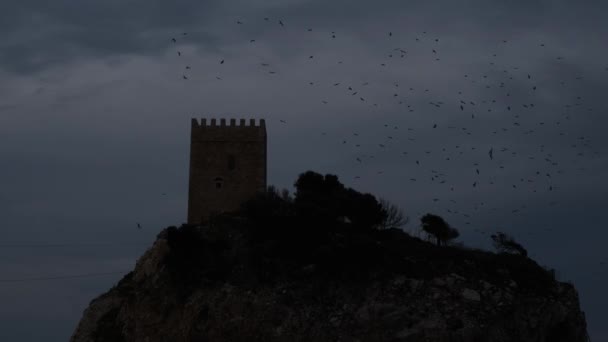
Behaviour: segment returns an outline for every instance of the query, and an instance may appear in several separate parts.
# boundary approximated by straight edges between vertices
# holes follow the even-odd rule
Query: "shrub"
[[[459,233],[457,229],[451,227],[444,219],[437,215],[428,213],[422,217],[421,220],[422,229],[430,235],[435,237],[436,239],[437,246],[446,245],[448,241],[452,240],[458,237]]]
[[[522,245],[517,242],[510,236],[502,232],[497,232],[497,234],[490,235],[493,241],[494,246],[499,252],[517,254],[527,257],[527,251]]]

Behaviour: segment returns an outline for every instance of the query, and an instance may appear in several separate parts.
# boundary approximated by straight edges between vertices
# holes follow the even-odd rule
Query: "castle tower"
[[[237,209],[242,202],[250,198],[258,191],[265,191],[267,180],[266,164],[267,160],[267,138],[264,118],[259,120],[259,125],[255,125],[255,119],[250,119],[248,126],[245,119],[241,119],[238,126],[235,119],[230,119],[230,126],[226,125],[226,119],[220,119],[220,125],[216,125],[216,119],[212,119],[208,126],[206,119],[202,119],[200,125],[196,119],[192,119],[191,126],[188,214],[188,224],[199,224],[206,221],[210,215]]]

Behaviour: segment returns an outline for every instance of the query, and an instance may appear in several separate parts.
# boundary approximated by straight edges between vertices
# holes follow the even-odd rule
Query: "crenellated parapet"
[[[196,118],[192,118],[191,127],[191,142],[206,141],[261,141],[265,140],[266,134],[265,119],[259,119],[256,123],[256,119],[249,119],[248,123],[246,119],[240,119],[237,125],[237,120],[233,118],[227,123],[225,118],[218,119],[213,118],[208,121],[206,118],[202,118],[199,122]]]

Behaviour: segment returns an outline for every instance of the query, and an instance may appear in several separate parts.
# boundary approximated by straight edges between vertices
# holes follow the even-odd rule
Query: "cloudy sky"
[[[608,76],[608,6],[600,1],[533,0],[489,1],[363,1],[323,0],[211,1],[26,0],[0,3],[0,219],[3,236],[0,248],[0,341],[67,341],[89,301],[115,284],[129,270],[161,229],[186,221],[190,118],[265,118],[268,132],[268,183],[290,190],[299,173],[309,170],[335,174],[348,186],[397,203],[411,219],[405,230],[416,233],[422,213],[437,213],[460,230],[464,244],[491,249],[489,234],[500,229],[513,235],[541,265],[557,269],[560,279],[577,285],[593,341],[608,341],[605,313],[608,295],[608,253],[604,251],[608,234],[602,213],[608,202],[608,185],[604,171],[608,166],[607,110]]]

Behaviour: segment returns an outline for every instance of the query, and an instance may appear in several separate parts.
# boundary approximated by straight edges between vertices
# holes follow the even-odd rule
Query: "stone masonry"
[[[265,190],[267,181],[267,139],[264,119],[260,119],[257,127],[254,119],[250,119],[248,126],[245,119],[241,119],[238,126],[235,119],[230,119],[230,124],[226,126],[226,119],[220,119],[220,124],[216,125],[216,119],[212,119],[209,126],[204,118],[200,123],[193,118],[191,124],[190,165],[189,174],[188,224],[196,224],[205,223],[212,214],[232,211],[238,208],[241,203],[253,196],[256,192]]]

